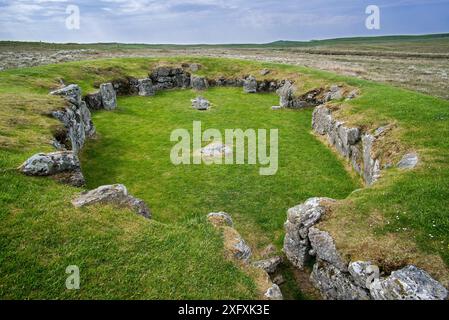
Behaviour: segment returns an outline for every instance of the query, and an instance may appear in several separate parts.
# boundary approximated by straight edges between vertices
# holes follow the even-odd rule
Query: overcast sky
[[[449,31],[449,0],[257,0],[59,0],[0,0],[0,40],[26,40],[60,42],[190,43],[263,43],[278,40],[304,40],[366,35],[441,33]],[[365,26],[366,15],[365,10],[370,3],[379,6],[381,11],[381,30],[368,30]],[[77,5],[80,10],[80,30],[70,30],[66,28],[67,5]]]

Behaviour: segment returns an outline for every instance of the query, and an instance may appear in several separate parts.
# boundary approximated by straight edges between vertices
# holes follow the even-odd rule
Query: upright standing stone
[[[103,108],[106,110],[113,110],[117,107],[116,94],[112,84],[110,83],[100,84],[100,93],[102,98]]]

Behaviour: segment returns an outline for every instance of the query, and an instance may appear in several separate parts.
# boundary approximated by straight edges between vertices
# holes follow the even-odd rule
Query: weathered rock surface
[[[410,154],[406,154],[397,165],[398,168],[403,169],[411,169],[415,168],[419,161],[419,158],[417,154],[415,153],[408,153]]]
[[[292,208],[288,210],[286,223],[284,225],[286,232],[283,249],[288,259],[292,264],[301,269],[304,267],[309,258],[309,252],[311,248],[308,236],[309,236],[309,229],[317,223],[326,212],[326,203],[333,202],[336,200],[325,198],[311,198],[304,203]]]
[[[218,212],[216,213],[209,213],[207,217],[210,223],[211,222],[215,227],[226,226],[233,227],[233,221],[230,215],[224,212]]]
[[[356,262],[351,262],[348,267],[348,270],[354,281],[357,285],[363,288],[368,289],[372,283],[368,284],[367,282],[369,278],[373,273],[374,268],[375,269],[379,270],[379,269],[375,264],[374,266],[371,262],[361,261],[354,261]]]
[[[208,85],[209,87],[207,79],[203,77],[191,75],[191,85],[194,90],[199,90],[199,91],[208,89]]]
[[[314,285],[320,291],[323,298],[330,300],[371,300],[368,291],[356,285],[350,276],[350,275],[342,271],[331,264],[319,260],[314,266],[310,278],[311,281]]]
[[[248,262],[252,254],[252,253],[251,249],[240,235],[237,237],[235,237],[232,246],[233,253],[234,257],[238,260],[241,260],[245,262]]]
[[[278,285],[277,284],[273,284],[266,292],[264,296],[269,300],[283,300],[283,296],[281,291]]]
[[[220,157],[224,156],[233,152],[231,147],[224,144],[220,142],[213,142],[201,149],[200,152],[203,156],[207,158]]]
[[[289,108],[293,107],[294,103],[294,95],[295,91],[293,85],[290,81],[286,81],[284,84],[277,92],[280,97],[280,106],[283,108]]]
[[[32,176],[54,176],[59,175],[57,180],[75,186],[82,186],[85,182],[81,170],[80,162],[76,154],[72,151],[61,151],[59,152],[49,153],[47,154],[43,153],[35,154],[23,163],[18,169],[23,173]]]
[[[142,79],[138,80],[138,94],[141,96],[151,96],[155,95],[155,89],[153,85],[152,80],[149,78],[145,78],[147,79]]]
[[[311,246],[315,253],[317,258],[323,261],[325,261],[331,264],[335,267],[342,271],[347,271],[347,263],[345,263],[338,252],[333,239],[328,232],[322,231],[315,227],[311,227],[308,235]]]
[[[343,87],[336,85],[332,85],[329,90],[329,91],[325,93],[324,97],[324,101],[327,102],[333,100],[337,100],[342,99],[344,94],[344,90]]]
[[[114,185],[108,185],[102,186],[98,188],[84,193],[72,201],[72,203],[76,208],[97,204],[111,204],[116,205],[122,207],[128,208],[134,211],[138,214],[143,216],[146,218],[151,218],[151,211],[143,201],[132,196],[128,194],[128,192],[125,186],[120,184]]]
[[[116,79],[111,82],[112,85],[115,92],[117,96],[127,96],[134,95],[138,94],[139,90],[139,80],[133,77],[126,77],[124,78]]]
[[[102,98],[100,93],[98,92],[91,94],[87,94],[84,99],[88,108],[93,111],[96,110],[101,110],[103,107]]]
[[[362,138],[363,152],[363,176],[366,183],[370,185],[377,181],[380,177],[381,173],[381,166],[379,160],[373,156],[374,152],[373,148],[375,143],[376,139],[373,135],[369,134],[365,134]]]
[[[262,269],[268,273],[268,274],[272,274],[276,272],[277,269],[282,262],[282,258],[280,256],[276,256],[265,260],[262,260],[253,262],[253,266]]]
[[[371,295],[377,300],[446,300],[448,297],[448,290],[435,280],[426,272],[414,266],[408,266],[400,270],[393,272],[389,277],[375,281],[370,288]]]
[[[102,98],[102,104],[104,109],[107,110],[114,110],[117,106],[116,93],[111,83],[100,84],[100,94]]]
[[[191,100],[192,104],[192,107],[197,110],[203,111],[208,110],[210,106],[210,102],[202,97],[200,96],[196,98]]]
[[[65,136],[67,141],[58,141],[60,145],[64,145],[66,149],[70,149],[76,153],[80,151],[84,144],[87,137],[92,137],[95,133],[95,128],[92,121],[90,112],[85,102],[81,100],[81,89],[76,85],[70,85],[52,92],[49,94],[63,96],[70,104],[63,110],[54,111],[52,115],[63,123],[66,132]]]
[[[243,85],[243,89],[245,93],[255,93],[257,92],[258,84],[256,78],[252,77],[254,76],[248,76],[244,81]]]
[[[364,179],[369,186],[380,178],[381,172],[381,166],[380,161],[376,156],[374,150],[374,145],[376,141],[381,135],[362,134],[361,129],[354,127],[348,127],[342,122],[335,120],[328,106],[320,105],[314,109],[312,120],[312,127],[315,132],[320,135],[326,135],[330,144],[334,146],[340,154],[349,160],[353,167]]]
[[[268,69],[262,69],[260,72],[261,75],[264,76],[269,74],[270,72],[270,70]]]
[[[190,74],[181,68],[173,67],[168,67],[162,66],[154,69],[150,76],[154,87],[156,91],[160,90],[178,88],[186,88],[190,87]]]

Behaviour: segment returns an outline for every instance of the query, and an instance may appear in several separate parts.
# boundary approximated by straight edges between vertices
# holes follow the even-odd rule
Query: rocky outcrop
[[[192,107],[197,110],[203,111],[208,110],[210,106],[210,102],[202,97],[201,96],[191,100],[192,104]]]
[[[110,83],[105,83],[100,85],[100,96],[101,94],[103,108],[106,110],[114,110],[117,106],[116,93],[112,84]]]
[[[342,271],[333,265],[323,261],[319,261],[314,264],[310,278],[312,283],[318,288],[324,298],[330,300],[371,300],[368,291],[356,285],[349,274]]]
[[[62,110],[55,111],[51,114],[63,123],[65,128],[64,141],[58,141],[60,145],[65,147],[65,149],[71,149],[74,153],[78,153],[84,145],[86,138],[91,137],[95,134],[95,128],[92,121],[90,112],[85,102],[81,98],[81,89],[76,85],[73,84],[52,92],[50,94],[64,97],[67,100],[68,104],[66,108]]]
[[[182,88],[186,88],[190,87],[190,73],[186,72],[181,68],[172,67],[168,67],[162,66],[154,69],[150,75],[150,77],[153,83],[154,89],[157,91],[167,89]]]
[[[246,78],[243,83],[243,89],[245,93],[255,93],[257,92],[258,84],[256,78],[252,77],[254,76],[250,76]]]
[[[370,292],[373,298],[377,300],[446,300],[448,297],[448,290],[432,278],[424,271],[414,266],[408,266],[400,270],[394,272],[387,278],[375,280],[370,287]]]
[[[151,218],[151,211],[143,201],[132,196],[128,194],[128,192],[125,186],[120,184],[114,185],[106,185],[90,191],[84,193],[72,201],[73,205],[78,208],[91,205],[98,204],[110,204],[129,209],[146,218]]]
[[[302,270],[310,257],[309,252],[312,249],[309,240],[309,229],[317,223],[326,212],[326,203],[336,201],[328,198],[311,198],[304,203],[290,209],[289,209],[287,214],[288,218],[284,226],[286,233],[283,250],[287,257],[293,265]]]
[[[313,198],[300,205],[288,210],[284,248],[287,258],[296,267],[303,268],[305,263],[315,257],[315,263],[310,277],[311,281],[325,299],[340,300],[367,300],[371,299],[382,300],[438,300],[447,299],[449,291],[424,271],[414,266],[408,266],[403,269],[393,272],[387,277],[381,278],[379,268],[369,262],[359,261],[348,263],[338,250],[330,233],[319,229],[319,223],[328,210],[327,206],[336,200],[325,198]]]
[[[72,151],[60,151],[62,152],[46,153],[48,154],[43,153],[35,154],[23,163],[19,168],[20,171],[25,174],[31,176],[53,176],[65,183],[78,187],[84,185],[85,182],[81,170],[80,162],[76,154]]]

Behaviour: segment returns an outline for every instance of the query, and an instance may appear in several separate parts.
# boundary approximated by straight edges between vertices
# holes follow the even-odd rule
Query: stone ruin
[[[199,70],[201,66],[183,65],[183,68],[159,67],[143,79],[128,77],[101,84],[98,92],[83,96],[79,86],[72,84],[50,93],[65,98],[66,106],[51,114],[63,124],[64,130],[55,137],[53,144],[58,151],[51,153],[41,153],[34,155],[19,167],[20,171],[29,176],[50,176],[64,183],[79,187],[85,184],[78,155],[86,140],[94,136],[96,131],[91,118],[91,111],[104,109],[112,112],[117,106],[117,97],[130,95],[153,96],[157,91],[178,88],[191,88],[199,91],[216,86],[242,87],[247,94],[259,92],[277,92],[280,98],[280,106],[274,106],[273,111],[285,108],[299,109],[309,107],[315,107],[311,126],[316,134],[326,136],[330,144],[351,163],[353,167],[369,185],[377,181],[381,175],[382,164],[374,149],[377,142],[388,132],[387,128],[379,128],[374,133],[364,132],[359,128],[346,126],[344,122],[337,120],[327,102],[355,98],[359,93],[355,90],[347,92],[344,87],[336,85],[326,88],[319,88],[298,96],[293,83],[287,80],[268,80],[258,81],[253,75],[240,79],[208,79],[190,74],[187,70]],[[336,201],[328,198],[313,198],[300,205],[289,210],[285,230],[284,251],[287,259],[300,270],[313,256],[316,260],[310,279],[325,299],[447,299],[448,291],[424,271],[414,266],[408,266],[369,285],[365,282],[370,262],[358,261],[349,263],[341,257],[330,234],[319,229],[317,225],[327,211],[327,206]],[[120,184],[100,187],[82,194],[71,203],[76,207],[108,203],[129,209],[146,218],[151,218],[151,211],[143,201],[128,194],[126,187]],[[235,258],[247,263],[251,255],[251,250],[236,231],[231,245]],[[413,169],[420,159],[416,153],[405,154],[397,166],[401,169]],[[253,262],[254,266],[263,269],[269,274],[281,263],[277,256],[266,260]],[[232,219],[226,213],[213,213],[208,216],[214,225],[224,223],[228,228],[232,228]],[[283,299],[278,285],[273,284],[265,293],[266,299]],[[221,146],[210,145],[200,151],[212,154],[229,152]],[[194,109],[205,110],[210,104],[200,97],[192,101]],[[264,75],[269,74],[269,70],[263,70]]]

